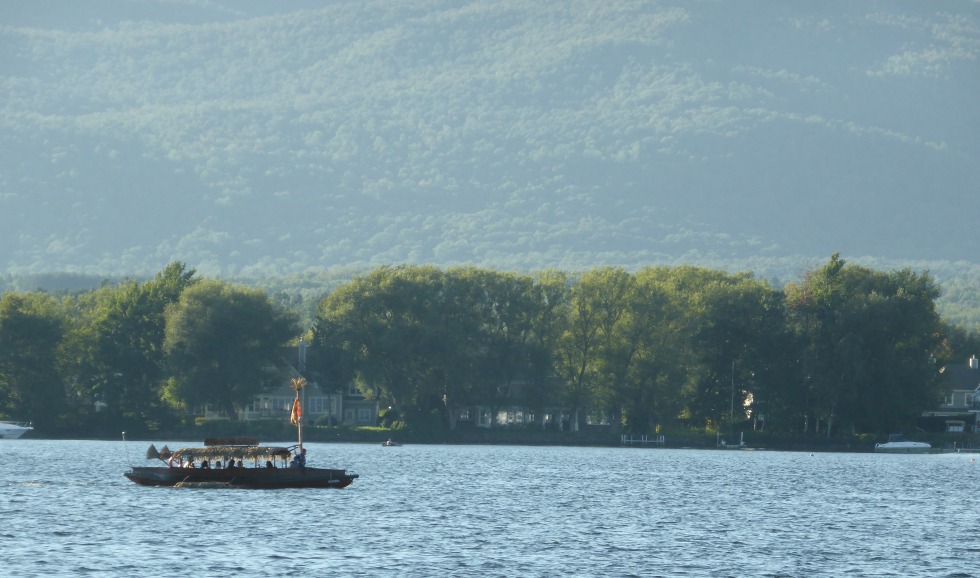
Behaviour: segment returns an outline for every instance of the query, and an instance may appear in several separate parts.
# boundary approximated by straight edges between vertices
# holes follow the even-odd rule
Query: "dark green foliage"
[[[15,294],[9,293],[0,298],[0,417],[18,420],[32,420],[38,428],[51,428],[61,415],[66,403],[63,383],[58,370],[59,348],[63,338],[65,321],[57,302],[48,295],[36,293]]]
[[[934,304],[940,291],[928,274],[919,275],[906,270],[885,274],[856,266],[848,266],[836,253],[827,264],[787,288],[789,307],[788,324],[800,340],[801,374],[804,428],[824,426],[829,436],[835,426],[845,426],[851,433],[867,431],[885,432],[907,425],[921,410],[934,404],[941,390],[940,365],[933,361],[944,352],[942,326]]]
[[[179,300],[168,307],[166,313],[166,330],[163,346],[167,359],[170,377],[163,389],[163,396],[175,405],[184,407],[208,403],[216,405],[232,420],[237,418],[236,406],[248,403],[253,396],[269,387],[271,380],[278,376],[281,363],[281,348],[299,333],[293,315],[274,306],[263,292],[207,279],[183,290]]]
[[[583,426],[586,414],[628,432],[651,433],[662,428],[712,430],[740,424],[780,435],[886,432],[903,428],[935,400],[944,387],[938,369],[978,351],[978,334],[942,321],[935,307],[941,291],[929,274],[904,269],[886,273],[851,264],[836,256],[781,289],[751,276],[695,267],[599,268],[575,276],[551,270],[533,274],[508,273],[471,267],[443,269],[430,266],[383,267],[339,284],[316,302],[308,370],[325,391],[346,390],[352,383],[389,410],[388,421],[412,428],[455,428],[459,410],[480,407],[495,421],[498,412],[519,407],[535,416],[534,429],[547,429],[544,414],[564,411],[571,431]],[[128,281],[60,299],[37,293],[7,293],[0,301],[0,417],[35,420],[50,431],[137,432],[174,426],[185,409],[208,403],[232,417],[256,394],[283,381],[281,347],[302,335],[295,310],[310,308],[311,303],[215,280],[200,280],[176,262],[147,282]]]
[[[194,283],[194,270],[186,271],[183,263],[173,263],[149,282],[128,281],[116,286],[108,286],[86,295],[82,302],[82,313],[69,338],[75,397],[79,413],[87,416],[91,426],[115,431],[120,429],[138,432],[172,422],[172,411],[162,400],[160,387],[165,377],[165,355],[163,349],[165,330],[165,309],[179,299],[183,291]]]

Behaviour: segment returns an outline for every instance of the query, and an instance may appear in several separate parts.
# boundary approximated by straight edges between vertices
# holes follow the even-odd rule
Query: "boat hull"
[[[358,475],[348,473],[344,470],[315,468],[246,468],[224,469],[198,469],[167,467],[133,467],[130,472],[123,473],[127,478],[136,483],[144,486],[191,487],[215,487],[261,489],[310,488],[343,488],[351,484]]]
[[[934,453],[930,444],[917,444],[913,445],[905,444],[891,444],[888,443],[876,445],[875,450],[876,453],[909,454],[917,454]]]
[[[27,426],[23,426],[18,424],[0,423],[0,439],[15,439],[19,438],[27,432],[32,430],[34,428]]]

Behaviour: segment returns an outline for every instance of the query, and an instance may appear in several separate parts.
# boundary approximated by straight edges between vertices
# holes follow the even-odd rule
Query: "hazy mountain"
[[[465,263],[504,268],[579,268],[683,262],[764,272],[825,261],[834,250],[851,259],[968,269],[980,267],[977,219],[980,173],[980,2],[854,1],[645,2],[628,0],[333,2],[210,0],[65,0],[0,3],[0,271],[17,274],[63,271],[112,275],[154,273],[176,258],[206,274],[259,276],[388,263]]]

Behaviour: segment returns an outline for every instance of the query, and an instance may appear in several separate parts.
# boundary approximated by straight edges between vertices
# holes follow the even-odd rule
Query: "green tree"
[[[746,403],[751,400],[756,409],[770,406],[765,397],[782,383],[786,373],[779,370],[787,361],[784,349],[778,345],[783,342],[785,319],[781,293],[762,281],[753,279],[749,274],[728,275],[721,272],[711,272],[701,285],[692,308],[697,314],[692,333],[692,345],[698,359],[694,398],[690,401],[692,414],[715,423],[737,423],[746,420]]]
[[[471,287],[467,293],[471,296],[468,315],[464,310],[454,317],[461,319],[472,318],[468,341],[476,347],[468,347],[465,354],[456,358],[453,363],[460,367],[472,367],[474,371],[460,377],[473,381],[478,387],[466,401],[492,405],[494,416],[503,405],[523,405],[529,390],[536,385],[531,378],[531,362],[532,332],[536,309],[534,279],[530,276],[467,268],[450,270],[448,278],[457,277]],[[458,341],[451,335],[446,335],[448,341]]]
[[[224,411],[230,419],[237,419],[237,407],[246,403],[255,395],[274,386],[284,362],[282,348],[299,333],[295,314],[276,307],[264,292],[213,280],[203,280],[184,289],[178,301],[167,308],[164,348],[171,374],[163,393],[166,399],[176,406],[191,407],[200,404],[212,404]]]
[[[628,282],[629,276],[621,268],[611,268],[592,269],[570,286],[568,316],[564,332],[558,340],[554,354],[555,371],[564,383],[563,400],[571,413],[571,431],[578,431],[581,411],[587,409],[597,400],[605,366],[601,357],[604,335],[600,333],[612,325],[615,317],[621,313],[622,294],[627,290],[623,285]]]
[[[646,268],[636,273],[628,296],[627,310],[618,329],[617,347],[619,363],[619,378],[611,382],[614,401],[621,409],[623,425],[629,432],[650,433],[656,425],[673,421],[686,405],[686,372],[690,365],[689,333],[686,328],[684,297],[670,282],[674,272],[666,268]]]
[[[72,362],[76,396],[85,401],[86,411],[97,403],[102,407],[99,416],[101,425],[138,431],[155,428],[172,421],[172,410],[161,398],[160,388],[165,378],[163,346],[165,333],[165,309],[177,301],[184,289],[195,282],[193,269],[188,271],[183,263],[173,262],[149,282],[126,281],[120,285],[103,287],[83,298],[86,308],[72,332]]]
[[[597,377],[594,394],[594,401],[617,430],[621,421],[620,417],[623,407],[622,393],[626,387],[632,365],[639,346],[637,331],[642,331],[637,324],[631,322],[640,311],[633,308],[640,303],[632,300],[636,293],[634,277],[621,268],[606,268],[595,272],[599,277],[589,281],[602,284],[593,304],[598,331],[596,335],[598,345],[595,358],[595,369]]]
[[[40,431],[50,431],[56,428],[66,406],[64,381],[59,370],[60,349],[65,331],[65,318],[59,303],[53,298],[43,293],[6,293],[0,299],[0,414],[12,419],[30,419]]]
[[[531,321],[532,333],[528,351],[529,387],[525,393],[525,401],[534,412],[541,427],[545,425],[545,413],[558,413],[561,403],[560,395],[561,383],[555,372],[555,355],[559,341],[567,330],[570,286],[568,275],[558,270],[544,270],[534,274],[530,298],[533,317]]]
[[[812,414],[816,430],[822,422],[829,437],[838,425],[850,430],[883,432],[909,424],[922,409],[935,402],[942,385],[934,355],[943,347],[942,325],[934,307],[940,290],[928,274],[917,274],[907,269],[890,273],[877,272],[858,266],[847,266],[836,252],[826,265],[804,278],[800,284],[787,286],[787,298],[795,331],[803,336],[803,372],[808,398],[808,416]]]
[[[369,397],[387,401],[408,421],[417,423],[428,416],[428,410],[435,409],[435,401],[444,395],[445,375],[438,359],[440,352],[440,334],[446,330],[440,324],[438,303],[443,286],[443,273],[434,267],[403,266],[399,267],[382,267],[337,289],[324,298],[318,306],[313,333],[313,348],[332,352],[333,357],[345,353],[350,364],[342,364],[343,371],[334,371],[332,375],[341,379],[354,378],[360,390]],[[321,361],[315,361],[310,368],[323,374],[331,374]]]

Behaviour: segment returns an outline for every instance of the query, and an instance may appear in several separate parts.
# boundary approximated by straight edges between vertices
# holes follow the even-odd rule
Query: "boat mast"
[[[300,387],[303,391],[300,407],[304,406],[306,397],[304,387],[306,384],[305,378],[306,368],[306,352],[307,344],[304,337],[301,337],[298,346],[298,358],[297,369],[300,376],[303,380],[302,386]],[[298,440],[301,456],[303,451],[302,430],[302,412],[300,410],[298,424]],[[299,396],[299,389],[297,389],[297,396]]]
[[[296,395],[291,413],[291,423],[298,427],[298,441],[299,453],[302,454],[303,450],[302,425],[302,409],[300,399],[300,392],[305,386],[307,382],[304,378],[300,377],[298,378],[293,378],[291,387],[296,393]]]

